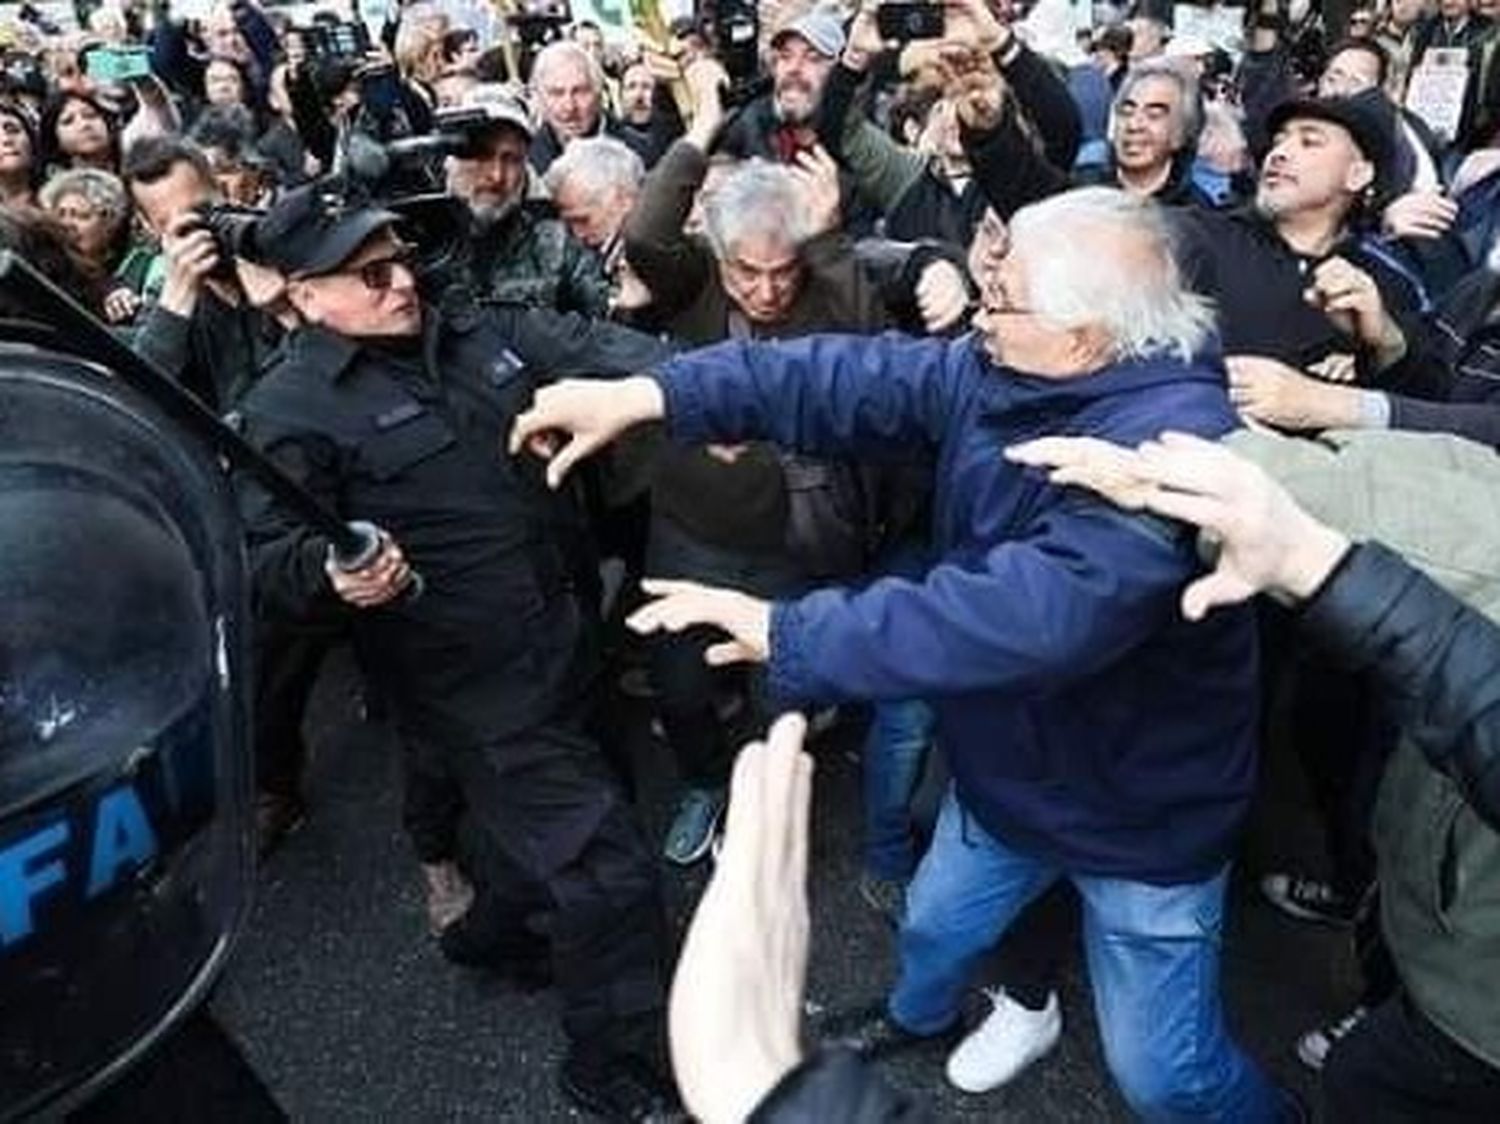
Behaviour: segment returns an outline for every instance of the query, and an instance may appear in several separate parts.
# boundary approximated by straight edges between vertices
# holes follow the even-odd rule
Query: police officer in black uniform
[[[503,913],[511,949],[546,941],[570,1046],[561,1083],[575,1103],[614,1120],[661,1119],[675,1099],[665,1078],[663,1007],[668,953],[653,863],[589,727],[598,670],[597,613],[586,589],[597,574],[577,497],[548,490],[535,460],[507,458],[501,445],[516,415],[530,402],[538,368],[550,375],[637,371],[661,360],[666,347],[652,338],[609,324],[541,310],[424,307],[389,212],[351,207],[316,185],[289,193],[264,219],[257,239],[264,259],[288,277],[288,298],[302,322],[285,343],[281,360],[247,394],[240,404],[248,437],[345,518],[369,520],[384,532],[379,558],[350,574],[328,564],[328,542],[254,491],[244,497],[258,611],[301,620],[349,614],[361,668],[385,700],[426,792],[447,791],[475,846],[466,871],[479,895],[472,910]],[[442,848],[445,827],[427,817],[418,850]],[[422,592],[413,596],[412,569],[421,574]]]

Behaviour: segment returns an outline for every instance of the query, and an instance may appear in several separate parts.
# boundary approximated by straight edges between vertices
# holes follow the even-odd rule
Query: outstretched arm
[[[710,625],[729,635],[706,653],[710,663],[767,662],[773,692],[788,700],[931,698],[980,690],[1026,691],[1045,684],[1049,689],[1085,676],[1121,657],[1171,618],[1177,590],[1196,565],[1189,538],[1156,521],[1126,516],[1090,501],[1059,507],[1025,539],[1005,541],[977,559],[940,564],[919,581],[884,579],[860,590],[822,589],[793,601],[768,603],[737,592],[682,582],[646,582],[646,590],[660,598],[634,613],[630,627],[646,633]]]
[[[781,342],[728,342],[676,357],[658,367],[653,375],[610,383],[570,380],[539,390],[531,408],[518,418],[509,442],[513,454],[527,448],[549,459],[548,480],[557,487],[570,467],[637,424],[666,419],[672,436],[685,444],[731,443],[760,438],[811,454],[873,456],[894,452],[909,456],[913,445],[938,444],[950,413],[964,396],[959,387],[982,376],[972,340],[951,343],[894,336],[824,336]]]

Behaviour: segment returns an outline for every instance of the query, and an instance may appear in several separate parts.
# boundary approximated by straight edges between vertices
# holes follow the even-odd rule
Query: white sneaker
[[[1056,992],[1049,994],[1046,1008],[1035,1012],[1011,999],[1003,989],[986,990],[993,1003],[993,1011],[956,1048],[947,1061],[946,1074],[950,1083],[966,1093],[985,1093],[1010,1082],[1030,1064],[1051,1052],[1061,1037],[1061,1014]]]
[[[1336,1045],[1356,1028],[1368,1014],[1368,1009],[1361,1005],[1356,1007],[1348,1014],[1334,1023],[1308,1031],[1298,1039],[1296,1046],[1297,1056],[1306,1066],[1315,1071],[1321,1071],[1329,1054]]]

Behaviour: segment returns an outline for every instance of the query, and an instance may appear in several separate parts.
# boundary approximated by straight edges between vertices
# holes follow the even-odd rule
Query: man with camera
[[[466,100],[467,107],[483,110],[488,125],[473,136],[471,152],[449,159],[447,177],[449,192],[467,204],[474,218],[470,279],[475,296],[482,301],[575,312],[598,318],[608,313],[609,285],[601,260],[573,237],[550,203],[533,191],[533,177],[527,161],[533,128],[527,112],[500,87],[478,87]]]
[[[220,202],[207,156],[195,144],[175,136],[144,139],[131,148],[123,170],[136,208],[161,241],[167,266],[166,279],[158,302],[148,308],[134,338],[134,348],[217,412],[232,410],[274,355],[284,331],[296,321],[289,310],[275,302],[281,282],[275,275],[231,253],[234,225],[253,222],[251,215],[214,212]],[[288,629],[258,618],[254,640],[257,670],[254,741],[256,767],[258,844],[263,854],[274,848],[306,816],[301,783],[308,751],[301,728],[316,673],[338,629]]]
[[[232,407],[273,351],[280,334],[279,326],[248,301],[234,267],[204,216],[220,201],[209,159],[200,147],[177,136],[146,137],[132,146],[122,170],[135,207],[161,243],[166,265],[166,279],[158,302],[147,311],[134,340],[134,348],[195,393],[207,405],[221,411]]]
[[[486,964],[505,975],[549,971],[561,994],[569,1052],[561,1070],[563,1090],[577,1103],[612,1120],[653,1120],[672,1103],[661,1051],[666,938],[655,873],[619,788],[610,776],[591,728],[598,663],[596,606],[586,592],[598,578],[577,497],[547,489],[536,466],[504,457],[500,441],[539,383],[538,371],[629,373],[661,360],[666,350],[658,341],[616,326],[538,310],[424,307],[391,213],[350,204],[318,184],[289,193],[267,213],[256,240],[268,263],[287,279],[286,297],[299,318],[278,362],[241,402],[248,437],[340,516],[379,523],[385,541],[377,559],[351,574],[327,565],[329,542],[253,491],[245,503],[258,610],[279,620],[346,620],[363,672],[387,702],[423,798],[439,797],[407,819],[424,865],[462,861],[476,897],[463,918],[471,935],[484,931]],[[412,568],[424,575],[420,595],[410,592]]]

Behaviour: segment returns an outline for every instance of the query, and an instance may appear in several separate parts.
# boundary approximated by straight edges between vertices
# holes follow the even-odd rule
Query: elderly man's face
[[[523,194],[527,180],[528,140],[518,129],[503,128],[497,131],[474,159],[454,159],[449,163],[448,186],[451,193],[463,199],[480,220],[492,220],[508,210]]]
[[[798,296],[803,282],[804,269],[796,247],[777,232],[747,236],[732,244],[719,264],[721,280],[730,299],[752,323],[773,324],[784,320]]]
[[[800,35],[789,34],[782,37],[771,52],[771,65],[774,104],[781,120],[790,124],[809,124],[814,118],[825,82],[834,62],[822,54]]]
[[[1092,373],[1108,362],[1109,351],[1101,347],[1099,333],[1055,326],[1033,310],[1026,265],[1020,252],[1005,248],[1001,257],[986,268],[980,309],[973,320],[986,353],[994,364],[1028,374],[1057,379],[1076,377]],[[1108,252],[1108,246],[1101,246],[1101,252]]]
[[[1164,167],[1169,164],[1181,142],[1183,123],[1183,110],[1180,87],[1168,78],[1148,77],[1136,84],[1128,95],[1115,106],[1115,132],[1114,145],[1117,166],[1127,171],[1142,172]]]
[[[209,63],[204,72],[204,83],[205,99],[209,105],[220,106],[244,104],[245,92],[240,72],[233,64],[220,58]]]
[[[580,58],[561,56],[551,61],[538,87],[542,116],[564,142],[583,136],[592,135],[598,124],[600,113],[600,96],[589,69]]]
[[[1273,146],[1262,165],[1255,205],[1264,214],[1273,218],[1329,206],[1343,199],[1352,199],[1369,186],[1375,171],[1359,150],[1347,130],[1337,124],[1315,119],[1293,119],[1285,124],[1273,141]]]
[[[1318,82],[1318,96],[1323,97],[1348,97],[1376,87],[1379,83],[1379,68],[1377,60],[1372,53],[1364,50],[1348,49],[1338,52],[1327,64]]]
[[[553,201],[563,222],[580,242],[594,250],[602,250],[615,236],[622,226],[634,203],[635,193],[616,188],[592,195],[570,179],[559,184],[553,195]]]

